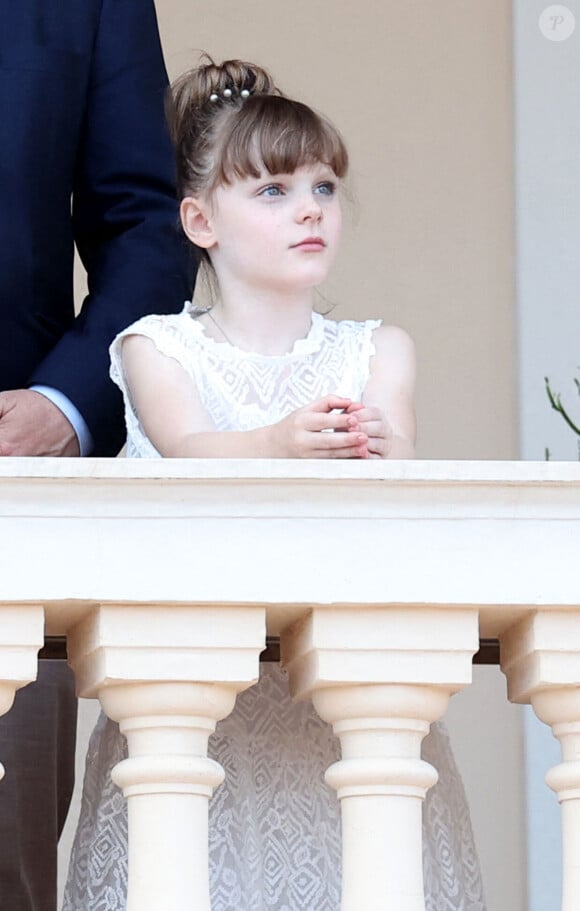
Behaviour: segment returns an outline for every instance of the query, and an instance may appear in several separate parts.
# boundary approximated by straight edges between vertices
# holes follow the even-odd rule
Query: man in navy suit
[[[108,346],[117,332],[147,312],[176,312],[191,292],[193,278],[184,243],[179,239],[170,143],[163,124],[163,96],[167,84],[152,0],[0,0],[0,455],[115,455],[124,442],[124,424],[120,394],[108,378]],[[9,911],[54,911],[56,900],[56,846],[68,806],[72,784],[76,703],[64,662],[41,662],[39,682],[18,692],[14,709],[0,720],[0,758],[6,765],[6,777],[0,784],[0,907]],[[76,319],[73,306],[73,251],[75,242],[87,271],[89,293]]]

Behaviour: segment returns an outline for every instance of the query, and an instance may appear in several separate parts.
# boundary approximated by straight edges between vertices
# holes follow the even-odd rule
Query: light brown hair
[[[181,197],[208,195],[219,185],[231,183],[234,178],[258,177],[264,169],[270,174],[292,173],[299,167],[322,162],[330,167],[340,180],[346,175],[348,167],[348,153],[339,132],[327,119],[304,104],[283,95],[265,70],[251,63],[238,60],[228,60],[219,65],[206,56],[202,64],[178,78],[173,84],[168,102],[168,119],[176,153],[178,188]]]

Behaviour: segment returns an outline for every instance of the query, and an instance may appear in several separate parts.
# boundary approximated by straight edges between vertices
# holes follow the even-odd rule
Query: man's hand
[[[12,391],[0,392],[0,456],[79,456],[79,445],[77,436],[71,424],[58,407],[42,394],[31,390],[22,389]]]

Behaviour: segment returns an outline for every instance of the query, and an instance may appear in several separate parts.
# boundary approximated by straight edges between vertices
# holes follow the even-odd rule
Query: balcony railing
[[[258,657],[268,635],[279,636],[294,698],[309,699],[341,738],[343,757],[327,774],[341,801],[343,816],[343,911],[423,911],[420,804],[435,775],[420,758],[420,742],[431,721],[443,715],[450,695],[468,685],[479,638],[499,639],[510,700],[531,704],[562,744],[563,760],[547,777],[563,806],[563,911],[576,911],[580,881],[580,465],[564,463],[372,462],[41,460],[0,460],[0,713],[9,710],[15,689],[35,678],[37,651],[46,635],[66,635],[79,695],[99,698],[106,714],[119,721],[129,743],[129,757],[114,770],[129,803],[129,911],[186,910],[210,908],[207,866],[207,802],[223,771],[207,754],[207,739],[216,722],[231,711],[237,694],[258,679]],[[177,860],[187,852],[200,861],[185,868]],[[399,824],[394,832],[390,822],[395,802]]]

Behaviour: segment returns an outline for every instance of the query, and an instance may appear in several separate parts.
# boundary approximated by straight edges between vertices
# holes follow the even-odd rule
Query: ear
[[[203,200],[190,197],[185,197],[180,204],[180,214],[182,226],[185,233],[189,240],[196,245],[204,249],[209,249],[215,245],[216,239],[209,217],[209,208],[207,203]]]

